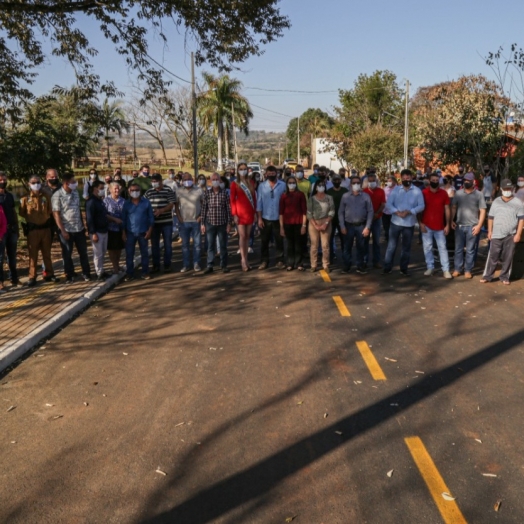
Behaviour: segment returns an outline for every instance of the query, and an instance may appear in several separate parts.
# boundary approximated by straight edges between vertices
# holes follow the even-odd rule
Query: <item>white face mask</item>
[[[96,174],[90,174],[90,178],[93,179],[97,178],[96,177]]]
[[[131,191],[130,194],[131,197],[135,199],[139,198],[140,196],[140,191]]]
[[[390,188],[394,185],[393,184],[391,181],[387,181],[386,184],[387,187]]]
[[[212,187],[220,187],[220,182],[217,180],[213,180],[211,181]]]
[[[198,182],[199,187],[200,186],[204,186],[206,183],[206,181],[202,179],[201,178]]]
[[[296,174],[297,178],[299,179],[303,179],[304,175],[305,174],[301,171],[298,171]]]
[[[238,172],[240,176],[245,176],[247,174],[247,170],[239,170]]]
[[[317,192],[320,193],[324,193],[325,191],[325,186],[318,186],[317,188]]]
[[[189,188],[193,186],[193,181],[191,180],[187,180],[183,181],[184,188],[185,187]]]
[[[296,184],[288,184],[288,187],[290,191],[294,191],[296,188]]]
[[[73,191],[77,189],[78,185],[78,183],[76,182],[72,182],[68,184],[70,190],[71,189]]]
[[[375,189],[377,186],[377,182],[369,182],[369,186],[371,189]]]
[[[169,176],[170,180],[174,180],[175,179],[175,175],[174,174],[170,174]]]
[[[518,181],[517,183],[518,187],[524,187],[524,181]]]
[[[504,190],[506,191],[502,191],[502,196],[509,198],[513,195],[513,191],[511,190]]]
[[[359,192],[361,188],[361,185],[359,184],[352,184],[352,190],[356,192]]]
[[[36,184],[31,184],[29,185],[31,190],[34,191],[39,191],[41,188],[41,184],[39,183],[34,183]]]
[[[221,189],[225,189],[225,183],[221,182],[220,182],[219,186]]]
[[[152,182],[152,188],[157,189],[160,187],[160,183],[158,182]]]

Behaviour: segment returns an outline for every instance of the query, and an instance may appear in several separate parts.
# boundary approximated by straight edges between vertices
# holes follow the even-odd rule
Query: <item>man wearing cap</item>
[[[520,242],[524,223],[524,204],[512,194],[514,188],[511,180],[506,179],[501,182],[502,196],[495,199],[490,209],[488,217],[488,238],[491,242],[488,256],[481,283],[487,283],[491,281],[499,260],[501,265],[500,281],[509,286],[512,262],[516,243]]]
[[[474,182],[475,178],[473,173],[469,172],[464,176],[463,189],[458,190],[453,198],[452,209],[452,227],[455,231],[455,237],[454,270],[453,277],[459,277],[464,269],[464,278],[471,279],[475,256],[476,247],[479,235],[486,216],[486,203],[483,193],[474,189]],[[466,250],[466,256],[464,262],[464,246]]]

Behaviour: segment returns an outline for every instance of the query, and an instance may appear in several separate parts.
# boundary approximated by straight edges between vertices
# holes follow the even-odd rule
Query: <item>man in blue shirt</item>
[[[283,238],[280,234],[279,209],[281,196],[286,190],[286,184],[281,180],[277,180],[277,171],[275,166],[268,166],[266,169],[267,180],[259,185],[257,192],[257,207],[258,223],[261,233],[261,264],[258,269],[263,270],[267,268],[269,264],[269,245],[272,234],[275,241],[276,249],[277,269],[285,269],[284,258],[284,245]]]
[[[418,214],[424,210],[424,199],[421,190],[414,186],[412,182],[412,172],[408,169],[404,169],[401,173],[401,177],[402,185],[394,189],[390,195],[387,203],[386,208],[392,217],[387,248],[386,252],[383,272],[387,274],[391,273],[398,242],[399,238],[402,237],[402,242],[400,262],[400,271],[404,276],[408,276],[408,267],[410,259],[411,243]]]
[[[134,266],[134,257],[136,244],[138,240],[141,257],[142,275],[142,279],[146,280],[150,280],[149,269],[149,264],[148,241],[152,233],[154,222],[154,216],[152,207],[150,201],[144,197],[141,197],[141,189],[139,184],[132,182],[129,188],[130,200],[125,202],[122,213],[123,231],[123,239],[125,243],[126,255],[126,272],[125,281],[133,280]]]

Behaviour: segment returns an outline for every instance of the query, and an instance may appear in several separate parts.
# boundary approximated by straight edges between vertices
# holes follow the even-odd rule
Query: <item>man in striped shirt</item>
[[[176,201],[176,194],[168,187],[163,185],[162,176],[156,173],[151,176],[152,184],[151,189],[147,190],[144,196],[150,201],[153,210],[154,218],[154,225],[151,239],[153,266],[151,273],[157,273],[160,269],[160,238],[163,237],[164,247],[164,273],[171,272],[172,250],[172,234],[173,228],[172,211]]]

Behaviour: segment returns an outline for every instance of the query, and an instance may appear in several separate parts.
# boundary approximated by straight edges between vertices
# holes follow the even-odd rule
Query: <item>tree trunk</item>
[[[224,127],[224,139],[225,155],[226,159],[230,160],[229,159],[230,157],[229,154],[229,139],[230,141],[229,134],[229,128],[227,122],[226,125]]]
[[[218,150],[217,155],[217,170],[220,171],[223,169],[222,154],[223,131],[223,121],[219,119],[218,126],[218,142],[217,146]]]

